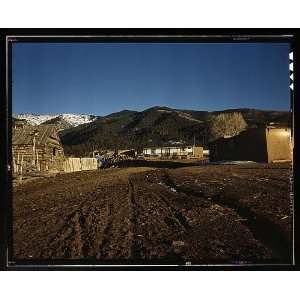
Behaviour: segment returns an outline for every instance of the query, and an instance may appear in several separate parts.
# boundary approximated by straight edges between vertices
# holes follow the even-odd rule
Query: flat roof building
[[[157,157],[176,158],[202,158],[203,156],[203,149],[202,147],[194,146],[162,146],[160,147],[148,147],[143,149],[143,152],[144,156],[153,157]]]
[[[210,159],[212,161],[235,160],[248,161],[263,162],[292,161],[291,128],[283,127],[265,126],[267,127],[253,128],[246,130],[235,136],[227,138],[221,138],[209,143]]]

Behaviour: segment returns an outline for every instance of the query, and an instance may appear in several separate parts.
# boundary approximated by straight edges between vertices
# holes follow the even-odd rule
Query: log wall
[[[63,164],[64,158],[63,149],[59,145],[55,145],[56,152],[54,157],[53,152],[54,147],[44,146],[38,146],[33,150],[33,145],[13,145],[12,150],[12,156],[13,174],[19,174],[21,169],[21,160],[22,162],[22,174],[28,173],[33,171],[37,171],[58,172],[63,171]]]

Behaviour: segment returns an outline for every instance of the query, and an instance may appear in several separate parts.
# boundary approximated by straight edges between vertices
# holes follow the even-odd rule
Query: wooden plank
[[[22,179],[23,165],[23,154],[21,158],[21,164],[20,175],[21,181]]]

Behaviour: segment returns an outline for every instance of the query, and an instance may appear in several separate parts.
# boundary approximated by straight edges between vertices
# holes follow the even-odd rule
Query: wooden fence
[[[23,171],[24,156],[22,153],[21,156],[18,152],[17,157],[13,156],[12,162],[12,169],[13,175],[22,177]]]
[[[63,166],[64,172],[74,172],[88,170],[96,170],[97,168],[97,160],[94,158],[66,158]]]

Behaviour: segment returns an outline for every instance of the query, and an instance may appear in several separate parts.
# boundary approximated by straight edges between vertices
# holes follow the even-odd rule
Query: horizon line
[[[27,114],[36,115],[62,115],[66,114],[81,115],[87,115],[100,117],[104,117],[112,114],[117,113],[124,111],[141,112],[154,108],[167,108],[173,110],[183,110],[199,112],[222,112],[228,110],[254,110],[267,111],[286,112],[290,112],[291,108],[289,109],[266,109],[250,107],[234,107],[236,108],[231,107],[219,110],[200,110],[184,108],[174,108],[166,106],[160,106],[157,105],[153,106],[147,107],[141,110],[130,109],[128,108],[121,109],[117,111],[112,112],[105,115],[98,115],[93,113],[75,112],[44,113],[32,112],[19,112],[21,113],[12,112],[12,116],[15,115],[23,115]]]

